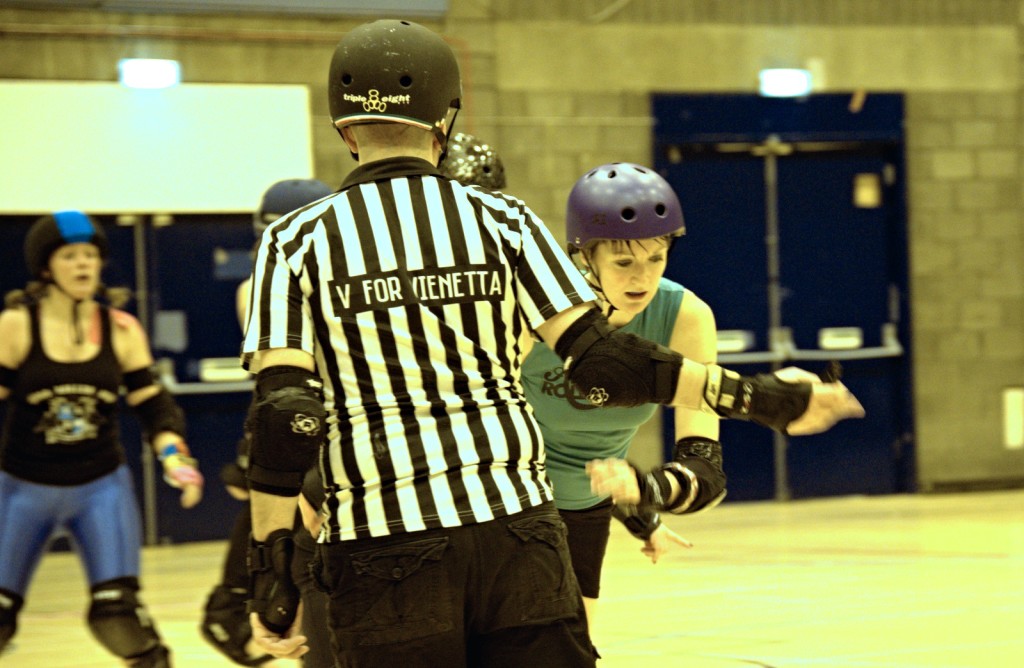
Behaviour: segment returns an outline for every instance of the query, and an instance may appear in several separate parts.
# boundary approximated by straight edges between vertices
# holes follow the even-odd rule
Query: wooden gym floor
[[[639,544],[616,525],[607,560],[602,595],[594,630],[595,641],[604,656],[601,668],[726,668],[818,666],[852,668],[1008,668],[1024,665],[1024,490],[957,494],[837,498],[787,502],[731,503],[696,517],[669,517],[669,524],[696,545],[690,550],[680,549],[654,566],[638,552]],[[82,619],[85,603],[84,581],[74,554],[48,554],[34,579],[13,645],[0,659],[4,668],[86,668],[119,666],[90,637]],[[200,668],[233,665],[208,648],[197,632],[201,606],[219,571],[225,544],[218,542],[147,548],[144,555],[143,596],[174,652],[176,668]],[[292,667],[296,662],[279,661],[267,666]]]

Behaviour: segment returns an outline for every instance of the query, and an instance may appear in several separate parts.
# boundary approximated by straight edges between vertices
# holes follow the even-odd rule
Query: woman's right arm
[[[0,367],[13,371],[19,368],[27,355],[30,341],[30,333],[27,309],[18,307],[5,309],[0,314]],[[10,395],[10,388],[0,383],[0,400],[6,400]]]

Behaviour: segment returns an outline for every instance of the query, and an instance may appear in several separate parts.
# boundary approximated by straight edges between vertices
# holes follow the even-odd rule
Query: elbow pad
[[[170,431],[184,438],[186,434],[186,429],[184,413],[174,399],[166,389],[161,387],[159,392],[155,395],[135,406],[134,409],[140,420],[147,438],[151,439],[155,435],[164,431]]]
[[[676,505],[667,509],[673,512],[689,514],[712,508],[720,503],[726,495],[726,476],[722,466],[722,446],[718,441],[700,437],[685,437],[677,441],[674,450],[673,463],[680,465],[692,473],[696,483],[696,493],[691,480],[683,480],[689,476],[677,476],[680,483],[689,493],[680,494]]]
[[[314,465],[325,435],[326,412],[322,392],[322,383],[316,375],[300,367],[286,366],[273,366],[259,372],[256,379],[256,394],[250,418],[251,440],[247,473],[251,489],[278,496],[296,496],[302,487],[306,472]]]
[[[555,351],[565,362],[566,377],[583,392],[591,403],[597,406],[631,407],[650,403],[669,404],[675,395],[683,359],[681,355],[665,347],[632,334],[612,330],[603,314],[596,308],[589,311],[573,323],[556,342]]]

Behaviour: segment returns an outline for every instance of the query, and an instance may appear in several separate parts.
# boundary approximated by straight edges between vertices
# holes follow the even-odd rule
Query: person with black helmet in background
[[[231,496],[243,502],[228,540],[228,550],[223,563],[221,580],[206,598],[200,632],[209,643],[237,665],[258,666],[274,659],[253,644],[246,605],[248,582],[247,554],[251,529],[251,515],[248,500],[249,494],[246,472],[249,456],[249,434],[247,429],[239,442],[236,460],[223,467],[221,477]],[[326,623],[326,597],[314,587],[309,575],[307,565],[312,558],[315,542],[300,518],[296,523],[295,542],[296,553],[293,563],[294,577],[303,592],[306,613],[303,618],[303,632],[309,639],[310,652],[302,658],[303,665],[309,668],[331,668],[330,641]],[[286,179],[275,182],[264,193],[253,217],[253,231],[257,243],[267,226],[282,216],[331,194],[331,188],[317,179]],[[313,506],[319,507],[324,494],[314,468],[302,497],[310,517],[315,517]],[[238,287],[236,293],[236,308],[240,325],[244,330],[252,282],[247,278]]]
[[[332,120],[359,164],[335,194],[271,225],[262,237],[255,264],[253,299],[242,352],[243,363],[258,363],[249,469],[253,532],[250,556],[253,636],[266,652],[295,659],[305,652],[298,592],[291,580],[292,519],[305,472],[316,462],[326,485],[326,518],[318,538],[336,662],[348,666],[524,666],[542,659],[550,666],[595,666],[583,606],[544,466],[544,443],[520,384],[521,336],[530,332],[550,344],[565,361],[570,381],[601,395],[604,405],[668,404],[701,407],[798,433],[821,431],[864,410],[840,383],[782,381],[779,377],[747,378],[713,365],[698,364],[644,339],[609,329],[591,287],[526,203],[502,193],[458,184],[437,171],[462,99],[456,56],[439,35],[410,21],[384,20],[361,25],[342,37],[331,61],[328,95]]]
[[[171,666],[170,654],[138,594],[142,520],[117,427],[118,404],[123,388],[125,399],[138,415],[147,441],[161,461],[165,482],[182,490],[181,504],[188,509],[200,501],[204,481],[185,443],[185,416],[169,393],[157,383],[151,370],[153,360],[146,336],[137,319],[119,308],[125,295],[109,291],[101,284],[101,271],[109,249],[102,227],[81,211],[62,211],[38,219],[26,233],[25,258],[32,280],[25,289],[9,292],[0,319],[0,399],[8,402],[0,453],[0,649],[11,640],[29,582],[55,530],[67,530],[82,561],[91,591],[86,623],[99,644],[135,668],[163,668]]]
[[[477,185],[494,191],[506,187],[506,180],[504,166],[497,151],[489,144],[468,133],[456,132],[449,139],[446,155],[439,165],[439,169],[443,175],[455,180],[464,185]]]

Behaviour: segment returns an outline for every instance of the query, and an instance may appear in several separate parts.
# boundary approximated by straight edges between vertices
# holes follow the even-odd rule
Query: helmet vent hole
[[[412,77],[408,75],[403,75],[399,81],[400,85],[404,88],[408,88],[412,86],[413,82]]]
[[[344,86],[350,86],[352,83],[352,74],[346,73],[341,76],[341,81]]]
[[[608,178],[614,178],[617,176],[617,172],[615,170],[611,170],[608,174]]]
[[[626,208],[622,210],[621,215],[622,219],[627,222],[633,222],[636,218],[636,211],[632,208]]]
[[[658,203],[655,207],[655,212],[658,217],[665,217],[667,210],[666,206],[662,203]]]

